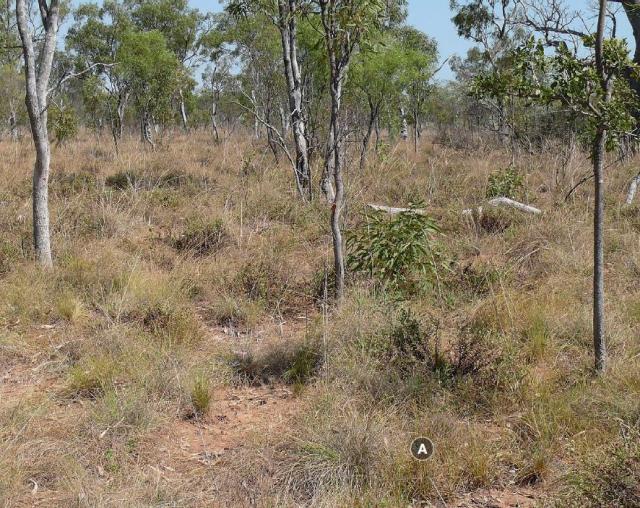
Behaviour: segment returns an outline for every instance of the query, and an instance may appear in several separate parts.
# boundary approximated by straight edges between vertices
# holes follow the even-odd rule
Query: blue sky
[[[451,21],[452,14],[449,7],[449,0],[409,0],[409,23],[434,38],[438,41],[440,55],[442,59],[455,54],[464,55],[470,46],[469,42],[459,37]],[[219,0],[191,0],[191,4],[204,11],[210,10],[220,10]],[[631,30],[624,15],[619,15],[619,34],[628,38],[630,42],[631,49],[633,49],[633,39],[631,35]],[[583,10],[588,13],[593,0],[567,0],[567,4],[577,10]],[[441,72],[437,79],[448,80],[454,77],[447,65]]]
[[[439,47],[440,57],[443,59],[454,54],[464,55],[470,46],[469,42],[459,37],[451,20],[452,14],[449,7],[449,0],[409,0],[409,23],[436,39]],[[633,39],[630,27],[623,13],[618,16],[619,28],[619,35],[627,38],[633,51]],[[593,4],[592,0],[567,0],[567,5],[574,9],[584,11],[586,15],[592,11],[588,8]],[[453,79],[453,74],[449,68],[445,68],[441,72],[439,79]]]
[[[438,42],[440,57],[444,59],[455,54],[464,55],[471,45],[469,42],[459,37],[451,20],[452,14],[449,7],[449,0],[409,0],[409,17],[408,22],[432,37]],[[191,5],[203,11],[220,11],[221,7],[219,0],[190,0]],[[618,18],[619,24],[619,35],[627,37],[633,50],[633,40],[630,27],[624,15],[620,14]],[[567,0],[567,4],[577,10],[582,10],[586,13],[589,12],[589,7],[593,4],[593,0]],[[443,80],[453,79],[453,74],[447,65],[439,74],[438,79]],[[85,0],[74,0],[74,4],[80,3]]]

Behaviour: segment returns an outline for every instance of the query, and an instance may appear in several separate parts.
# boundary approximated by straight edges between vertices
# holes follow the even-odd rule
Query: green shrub
[[[380,285],[405,290],[424,289],[436,275],[442,258],[435,237],[441,231],[433,219],[425,215],[411,211],[398,214],[389,218],[384,213],[376,211],[367,215],[365,223],[347,234],[348,265],[352,271],[366,273]]]
[[[57,145],[63,144],[77,136],[78,132],[78,120],[75,112],[73,108],[69,106],[60,107],[56,105],[52,105],[48,111],[48,120],[49,128],[53,135]]]
[[[523,189],[523,178],[514,167],[508,167],[494,172],[489,176],[486,194],[487,199],[498,197],[502,197],[517,198]]]
[[[410,310],[401,309],[389,335],[391,348],[389,362],[398,369],[403,377],[430,372],[435,374],[436,378],[442,382],[449,382],[455,373],[454,367],[440,349],[438,333],[438,327],[435,323],[428,331],[424,326],[413,314]]]

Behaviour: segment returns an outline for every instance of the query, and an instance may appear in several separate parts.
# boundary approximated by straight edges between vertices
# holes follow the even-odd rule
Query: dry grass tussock
[[[439,225],[437,267],[416,284],[415,276],[396,286],[383,286],[365,274],[351,274],[345,303],[323,311],[324,281],[332,281],[328,208],[319,198],[307,205],[296,198],[289,170],[260,145],[235,139],[216,145],[203,132],[171,140],[155,152],[144,151],[135,139],[125,141],[117,158],[107,141],[88,135],[54,151],[51,185],[51,206],[56,267],[51,273],[34,268],[30,244],[30,189],[31,147],[28,141],[0,143],[0,474],[0,502],[6,506],[384,506],[457,505],[483,491],[502,499],[515,495],[546,506],[639,506],[640,345],[636,337],[640,311],[639,209],[622,207],[626,181],[635,173],[634,162],[613,167],[608,174],[607,303],[611,369],[601,380],[592,376],[590,308],[591,240],[590,188],[584,185],[565,203],[564,194],[588,169],[588,160],[577,156],[563,168],[554,153],[520,157],[508,183],[501,180],[511,156],[497,151],[468,153],[424,142],[417,156],[406,146],[384,146],[363,174],[353,167],[347,174],[348,207],[345,228],[351,232],[362,225],[367,202],[403,207],[420,201]],[[459,211],[482,204],[501,185],[546,213],[536,218],[509,212],[489,212],[480,223],[470,223]],[[427,464],[413,461],[406,450],[415,435],[430,436],[437,452]]]

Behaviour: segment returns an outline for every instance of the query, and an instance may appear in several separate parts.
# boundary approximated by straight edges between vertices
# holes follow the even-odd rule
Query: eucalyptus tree
[[[54,57],[59,26],[61,5],[58,0],[38,0],[38,13],[32,16],[26,0],[16,0],[16,19],[21,42],[24,65],[26,96],[25,100],[27,108],[36,155],[33,177],[32,197],[33,201],[33,229],[34,247],[37,260],[43,267],[52,267],[53,263],[51,249],[49,208],[48,203],[48,187],[50,160],[51,156],[47,122],[48,114],[49,81]]]
[[[344,172],[345,161],[344,146],[345,128],[342,117],[342,103],[344,86],[352,59],[363,43],[368,43],[367,36],[381,27],[386,4],[381,0],[314,0],[319,8],[329,69],[329,82],[331,106],[329,134],[323,180],[327,181],[332,173],[335,188],[331,206],[331,228],[333,241],[336,299],[341,300],[344,294],[345,268],[343,239],[341,229],[341,216],[345,205]]]
[[[20,39],[16,23],[15,12],[10,2],[0,4],[0,46],[2,50],[0,54],[0,86],[4,92],[0,105],[2,117],[7,119],[7,126],[12,140],[17,140],[19,117],[24,109],[19,106],[24,93],[24,78],[20,68],[21,52]]]
[[[227,5],[228,11],[235,16],[260,15],[265,17],[278,29],[281,48],[282,67],[286,86],[288,109],[288,119],[281,123],[285,126],[290,124],[295,148],[295,172],[296,184],[302,197],[308,199],[312,198],[311,172],[304,106],[305,101],[301,66],[298,55],[299,50],[298,27],[303,15],[308,10],[309,4],[308,0],[230,0]],[[284,138],[286,134],[284,127],[279,135]]]
[[[431,81],[436,72],[435,65],[437,61],[437,45],[434,40],[413,27],[402,27],[398,32],[397,36],[399,40],[405,56],[405,65],[403,77],[408,108],[411,115],[414,133],[414,149],[417,153],[418,140],[420,136],[420,127],[428,97],[432,90],[433,86]]]
[[[219,108],[222,94],[225,89],[230,88],[231,74],[231,62],[228,58],[221,56],[213,61],[205,70],[202,75],[202,80],[208,96],[208,106],[211,129],[216,143],[220,143],[220,134],[218,124],[218,120]]]
[[[460,36],[474,43],[474,47],[468,53],[465,62],[458,61],[454,64],[458,69],[473,73],[473,77],[479,73],[496,72],[509,64],[509,56],[513,50],[526,40],[527,31],[520,21],[521,13],[520,0],[450,0],[451,9],[455,14],[452,20]],[[505,141],[513,142],[515,135],[512,114],[514,106],[509,97],[502,97],[490,102],[487,96],[482,101],[487,101],[485,105],[490,113],[490,127]]]
[[[606,365],[606,345],[604,323],[604,279],[605,153],[617,147],[622,137],[633,131],[637,123],[633,114],[637,99],[630,84],[629,76],[636,80],[640,75],[640,67],[630,59],[626,40],[610,36],[607,31],[608,0],[599,0],[598,6],[597,25],[592,33],[580,37],[581,46],[576,52],[563,41],[558,41],[553,54],[549,55],[545,49],[546,40],[536,41],[532,38],[523,46],[514,52],[511,67],[479,77],[476,83],[477,92],[497,97],[511,94],[526,98],[532,101],[550,104],[558,103],[572,110],[583,119],[585,134],[590,140],[594,179],[593,292],[593,334],[595,365],[597,373],[603,371]]]
[[[295,176],[295,159],[290,153],[276,122],[282,98],[286,96],[286,85],[282,69],[281,43],[279,33],[267,14],[259,10],[250,16],[231,10],[218,26],[223,31],[230,54],[235,60],[238,71],[238,104],[251,115],[254,122],[254,135],[257,140],[265,129],[268,143],[277,158],[280,150],[284,151],[292,166]],[[297,189],[301,191],[300,181],[296,179]]]
[[[132,97],[141,122],[141,133],[144,140],[155,148],[152,132],[152,127],[158,121],[165,122],[170,115],[172,98],[179,85],[179,77],[180,65],[174,53],[168,48],[163,34],[158,31],[154,30],[147,32],[130,31],[124,35],[116,55],[117,64],[123,76],[129,84]]]
[[[397,41],[389,32],[376,41],[376,49],[370,53],[357,55],[352,68],[351,78],[349,83],[357,100],[365,105],[367,115],[364,133],[361,144],[360,155],[360,169],[365,170],[369,146],[375,127],[379,120],[383,107],[395,103],[398,107],[401,93],[399,79],[405,64],[404,55]]]
[[[192,78],[193,70],[200,62],[201,51],[204,40],[212,29],[209,17],[203,14],[197,9],[190,7],[187,0],[125,0],[125,4],[130,12],[133,24],[139,31],[159,31],[165,37],[167,49],[174,54],[181,66],[179,85],[177,89],[177,97],[179,113],[183,128],[188,131],[188,116],[185,104],[185,93],[195,87],[195,82]]]
[[[66,40],[66,49],[75,57],[77,69],[91,69],[80,78],[85,84],[84,91],[85,105],[94,110],[107,110],[111,133],[117,150],[119,140],[123,137],[125,115],[131,99],[131,85],[121,66],[116,65],[117,61],[116,57],[124,37],[134,29],[130,14],[122,3],[115,0],[107,0],[100,5],[91,3],[81,4],[73,13],[74,20],[67,33]]]

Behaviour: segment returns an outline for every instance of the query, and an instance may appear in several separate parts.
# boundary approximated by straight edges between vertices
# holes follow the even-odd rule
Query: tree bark
[[[19,136],[18,135],[17,118],[17,114],[14,107],[13,101],[11,101],[10,106],[11,111],[10,113],[9,120],[10,136],[12,141],[17,141]]]
[[[179,92],[179,104],[181,119],[184,132],[188,132],[188,120],[185,105],[184,95],[182,89],[180,89]]]
[[[625,202],[626,206],[632,205],[634,199],[637,192],[638,185],[640,184],[640,174],[637,174],[632,180],[629,185],[629,186]]]
[[[418,125],[419,118],[418,111],[414,110],[413,114],[414,126],[414,153],[418,153],[418,143],[420,134],[419,133],[419,123]]]
[[[47,123],[48,93],[49,80],[55,51],[59,16],[59,0],[52,0],[47,7],[44,0],[39,4],[42,23],[44,30],[44,39],[40,45],[39,55],[36,55],[34,40],[25,0],[16,0],[16,16],[24,60],[26,94],[25,101],[29,117],[36,156],[33,174],[33,238],[36,258],[41,265],[48,268],[53,266],[50,235],[50,222],[48,202],[48,186],[50,163],[50,147]]]
[[[328,203],[333,203],[335,199],[335,192],[332,181],[334,177],[334,163],[335,161],[333,153],[335,143],[334,142],[335,137],[333,124],[331,124],[328,135],[325,160],[320,186],[324,196]]]
[[[346,78],[352,53],[356,47],[348,36],[340,43],[338,34],[343,30],[337,18],[336,3],[323,0],[320,4],[327,54],[329,62],[330,78],[331,113],[330,120],[330,142],[327,147],[327,163],[324,168],[327,173],[330,166],[329,161],[333,159],[333,182],[335,186],[335,194],[332,202],[331,213],[331,226],[334,256],[335,290],[336,299],[340,302],[344,299],[345,275],[344,244],[341,229],[341,217],[345,202],[344,183],[343,179],[344,157],[342,142],[343,138],[341,119],[341,105],[344,82]]]
[[[254,109],[255,114],[254,115],[254,137],[256,140],[260,139],[260,133],[258,113],[258,107],[255,90],[252,90],[251,94],[251,98]]]
[[[211,110],[211,118],[212,130],[214,135],[215,143],[219,143],[220,140],[218,127],[217,122],[217,107],[218,107],[216,98],[214,97],[212,101]]]
[[[367,160],[367,155],[371,138],[372,136],[375,125],[376,124],[379,112],[379,104],[374,104],[370,97],[368,100],[369,104],[370,112],[367,130],[363,139],[362,144],[360,159],[360,170],[362,171],[366,168]]]
[[[594,189],[594,244],[593,303],[593,334],[595,365],[596,372],[603,372],[606,367],[605,317],[604,300],[604,162],[607,138],[607,130],[601,123],[597,129],[593,145]],[[604,59],[604,41],[606,25],[607,7],[607,0],[599,0],[599,11],[595,45],[595,54],[596,66],[600,79],[600,83],[605,103],[611,102],[612,84],[606,70]]]
[[[152,122],[151,115],[146,111],[142,113],[141,126],[142,136],[143,142],[148,143],[151,147],[154,151],[156,146],[153,139],[152,126]]]
[[[406,113],[404,107],[400,107],[401,123],[401,129],[400,136],[403,141],[405,141],[409,138],[408,123],[406,117]]]
[[[309,150],[306,135],[306,126],[303,114],[303,86],[297,54],[297,0],[278,0],[279,30],[280,30],[284,68],[287,87],[291,124],[296,153],[295,177],[301,188],[307,193],[306,198],[311,199],[312,195],[311,174],[309,160]],[[283,125],[283,135],[287,134]]]
[[[604,241],[604,158],[607,132],[603,129],[599,129],[594,146],[593,162],[595,179],[594,228],[594,263],[593,286],[593,334],[595,358],[595,367],[597,371],[603,371],[606,364],[606,347],[604,331]]]
[[[334,138],[333,146],[334,164],[333,171],[335,190],[331,214],[331,227],[333,239],[335,282],[336,297],[339,301],[343,299],[344,295],[345,274],[344,247],[340,225],[341,217],[344,205],[344,185],[342,172],[343,168],[344,157],[342,151],[342,147],[339,115],[340,115],[342,91],[342,78],[339,74],[332,78],[331,94],[332,100],[331,122],[333,126]]]

